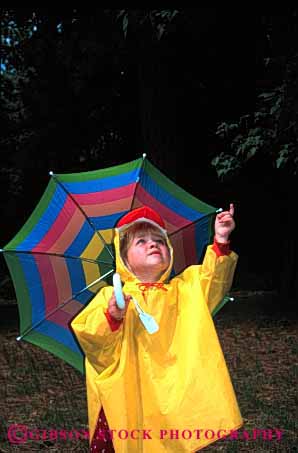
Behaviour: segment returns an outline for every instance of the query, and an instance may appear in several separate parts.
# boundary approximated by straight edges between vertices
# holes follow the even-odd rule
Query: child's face
[[[131,270],[135,275],[146,274],[151,274],[153,278],[158,279],[168,267],[170,263],[170,255],[166,240],[160,232],[157,230],[155,231],[137,231],[131,241],[127,250],[127,261]]]

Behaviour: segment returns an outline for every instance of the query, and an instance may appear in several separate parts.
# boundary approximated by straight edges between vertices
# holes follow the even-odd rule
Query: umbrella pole
[[[16,338],[17,341],[20,341],[34,329],[40,325],[43,321],[51,316],[60,309],[62,308],[72,300],[74,299],[81,294],[86,290],[93,286],[103,279],[115,271],[112,269],[93,282],[88,285],[84,288],[74,295],[73,295],[68,299],[60,305],[54,309],[44,318],[32,326],[26,331],[21,335]]]

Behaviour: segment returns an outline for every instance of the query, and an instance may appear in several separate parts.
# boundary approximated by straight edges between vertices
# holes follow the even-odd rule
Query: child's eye
[[[162,245],[166,244],[165,243],[163,239],[157,239],[156,242]]]
[[[145,243],[145,240],[143,239],[138,239],[136,242],[137,246],[139,244]]]

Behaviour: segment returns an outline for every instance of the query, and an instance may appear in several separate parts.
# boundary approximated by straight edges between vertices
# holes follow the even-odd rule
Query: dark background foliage
[[[0,200],[2,215],[1,244],[5,245],[19,230],[38,202],[49,179],[48,172],[76,172],[96,169],[119,164],[139,157],[145,152],[150,160],[164,173],[194,195],[213,205],[227,208],[230,202],[235,203],[237,228],[233,235],[233,248],[240,256],[235,282],[235,288],[274,290],[286,301],[293,304],[297,295],[297,236],[294,219],[297,178],[297,13],[295,8],[285,8],[275,14],[252,9],[219,7],[215,8],[191,8],[180,10],[120,10],[56,8],[21,8],[1,10],[1,138]],[[1,274],[4,278],[8,271],[1,259]]]

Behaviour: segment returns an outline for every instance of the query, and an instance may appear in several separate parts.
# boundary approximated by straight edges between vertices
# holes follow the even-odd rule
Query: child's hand
[[[230,234],[234,229],[235,227],[235,222],[233,218],[234,212],[234,206],[231,202],[229,211],[224,211],[218,214],[217,214],[215,222],[215,240],[220,243],[225,242],[227,242]]]
[[[108,303],[108,311],[111,316],[115,319],[118,320],[122,320],[124,317],[128,307],[128,305],[131,299],[130,295],[123,294],[125,302],[125,308],[121,309],[117,306],[116,299],[114,292]]]

